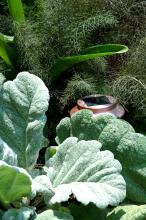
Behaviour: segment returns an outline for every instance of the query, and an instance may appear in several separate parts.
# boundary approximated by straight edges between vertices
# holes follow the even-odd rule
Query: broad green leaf
[[[126,194],[125,186],[125,182],[123,178],[120,174],[122,168],[119,162],[115,160],[112,153],[108,151],[100,151],[101,145],[98,141],[80,141],[79,143],[77,138],[68,138],[59,146],[57,151],[55,155],[49,160],[49,166],[47,174],[51,181],[55,191],[55,195],[51,198],[50,204],[54,204],[62,202],[68,201],[71,196],[75,197],[78,201],[87,206],[90,202],[94,204],[99,208],[105,208],[109,205],[115,206],[125,198]]]
[[[37,216],[35,219],[36,220],[73,220],[73,217],[69,214],[64,212],[53,210],[47,210]]]
[[[88,48],[78,55],[66,57],[63,57],[57,60],[53,67],[52,66],[51,73],[50,72],[52,79],[57,79],[61,74],[61,73],[70,68],[76,64],[92,59],[97,58],[95,57],[100,57],[112,55],[117,54],[124,53],[128,51],[128,49],[126,46],[118,44],[107,44],[103,45],[99,45],[93,46],[89,48]]]
[[[2,220],[28,220],[33,219],[30,217],[35,217],[35,213],[34,208],[28,207],[30,208],[26,207],[23,207],[19,209],[10,209],[4,213]]]
[[[84,206],[81,204],[76,205],[74,204],[70,204],[69,207],[68,207],[70,211],[72,216],[73,216],[75,220],[105,220],[106,218],[107,213],[107,209],[98,209],[95,205],[91,204],[87,205],[89,206]]]
[[[115,208],[109,213],[108,214],[106,219],[109,220],[145,220],[146,218],[146,205],[139,205],[141,206],[133,205],[122,205],[124,206],[119,206]]]
[[[14,48],[8,45],[8,43],[12,42],[12,38],[7,36],[0,33],[0,57],[4,60],[6,64],[12,66],[14,69],[16,65],[16,52]]]
[[[77,113],[73,115],[73,116],[70,120],[70,136],[73,136],[79,138],[79,140],[97,140],[102,143],[102,150],[111,150],[117,160],[119,160],[122,165],[122,174],[126,182],[127,192],[127,198],[135,202],[142,203],[146,203],[146,138],[144,135],[136,133],[130,124],[123,120],[117,119],[108,114],[93,116],[92,112],[87,110],[82,110]],[[65,130],[66,123],[62,120],[57,127],[57,138],[58,142],[61,142],[65,136],[65,134],[61,135],[61,129]],[[69,137],[67,131],[66,133],[66,138]]]
[[[37,159],[39,151],[43,146],[43,139],[44,141],[43,133],[43,129],[46,122],[46,118],[45,113],[48,109],[49,95],[48,90],[42,80],[38,78],[38,77],[27,72],[19,73],[14,81],[9,81],[3,84],[2,92],[0,94],[0,137],[14,150],[17,155],[18,165],[27,169],[27,170],[31,170],[35,163]]]
[[[10,166],[11,165],[17,166],[17,156],[13,150],[1,139],[0,140],[0,160],[7,162]]]
[[[2,161],[0,161],[0,203],[3,204],[4,207],[7,207],[10,203],[15,202],[15,201],[20,199],[25,196],[30,196],[31,190],[31,178],[27,172],[22,168],[17,167],[15,166],[11,166],[6,163]]]
[[[24,11],[23,7],[22,2],[21,0],[7,0],[8,2],[8,4],[9,10],[14,22],[20,22],[18,23],[22,22],[25,22],[25,18]]]

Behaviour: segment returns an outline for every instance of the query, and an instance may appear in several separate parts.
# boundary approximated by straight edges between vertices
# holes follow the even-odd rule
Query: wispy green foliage
[[[72,103],[73,105],[73,103],[75,104],[78,98],[95,93],[96,89],[96,83],[97,83],[92,75],[86,74],[75,74],[68,82],[66,87],[62,94],[60,101],[63,107]]]
[[[0,14],[0,32],[1,32],[5,34],[12,34],[12,23],[10,17],[11,16]]]
[[[139,41],[139,39],[145,35],[146,21],[146,2],[142,0],[136,1],[138,0],[105,0],[105,6],[107,10],[110,10],[113,15],[117,18],[118,22],[118,28],[111,30],[111,34],[113,33],[113,40],[115,39],[126,42],[131,45],[132,44],[136,42],[134,41]],[[111,35],[109,36],[112,37]],[[116,32],[116,36],[115,34]]]
[[[145,63],[146,57],[146,35],[145,37],[141,39],[138,45],[135,44],[133,48],[130,51],[130,53],[128,57],[127,61],[125,61],[123,67],[120,71],[120,75],[128,75],[133,76],[139,79],[139,80],[143,80],[146,84],[146,61]]]
[[[130,76],[123,76],[116,79],[113,85],[113,93],[119,102],[123,104],[129,113],[131,117],[138,118],[136,119],[146,118],[146,86],[144,82],[134,77]]]
[[[61,52],[65,55],[70,55],[78,52],[93,43],[91,39],[89,39],[92,33],[99,28],[104,27],[115,25],[117,22],[115,18],[111,13],[107,11],[103,11],[100,0],[91,1],[87,0],[75,1],[77,0],[69,1],[65,0],[57,1],[59,0],[54,1],[50,0],[46,1],[38,0],[36,3],[38,10],[37,14],[39,14],[38,22],[40,22],[40,27],[45,38],[47,32],[48,35],[47,39],[51,47],[58,50],[58,56]],[[50,29],[52,30],[48,33]]]
[[[126,108],[131,116],[138,119],[143,118],[143,120],[146,116],[146,61],[145,63],[146,57],[146,38],[143,38],[138,46],[136,46],[132,49],[131,50],[126,62],[125,61],[123,66],[119,71],[117,75],[118,75],[113,84],[113,93],[117,98]]]
[[[17,48],[20,54],[20,63],[21,67],[27,69],[33,73],[38,75],[47,80],[49,71],[55,62],[57,58],[63,57],[75,54],[88,46],[93,44],[90,38],[91,35],[97,28],[109,26],[117,23],[117,22],[110,12],[102,11],[102,4],[99,0],[91,3],[91,2],[83,0],[81,2],[73,1],[68,1],[64,0],[60,1],[56,0],[56,1],[49,0],[45,1],[40,0],[35,2],[35,14],[33,11],[32,17],[34,22],[30,21],[23,25],[19,25],[15,28],[15,32]]]
[[[44,69],[42,64],[41,62],[41,58],[44,54],[42,43],[39,37],[39,29],[38,32],[38,36],[36,32],[35,26],[28,22],[26,23],[21,23],[23,24],[15,23],[14,27],[15,33],[16,50],[17,49],[19,56],[17,60],[20,69],[27,69],[32,73],[33,73],[42,78],[45,80],[49,80],[48,79],[47,69]],[[41,49],[42,47],[42,51]]]
[[[117,22],[114,17],[110,12],[100,11],[94,15],[88,18],[88,17],[84,20],[79,22],[79,21],[75,23],[70,27],[70,31],[69,32],[69,27],[66,31],[66,32],[68,31],[64,37],[65,47],[66,50],[69,50],[69,53],[78,52],[82,50],[87,45],[92,43],[91,37],[92,35],[97,29],[104,28],[108,27],[113,25],[113,26],[117,24]],[[98,39],[98,36],[97,37]]]

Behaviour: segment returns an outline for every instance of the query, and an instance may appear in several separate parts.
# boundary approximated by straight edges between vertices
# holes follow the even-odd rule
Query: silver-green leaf
[[[114,155],[117,160],[119,160],[122,166],[122,174],[126,182],[127,194],[127,198],[135,202],[142,203],[146,203],[146,136],[135,132],[132,126],[127,122],[121,119],[117,119],[109,114],[102,114],[94,116],[92,112],[88,110],[81,110],[72,116],[71,119],[67,118],[61,121],[57,127],[57,139],[60,143],[64,137],[74,136],[82,140],[97,140],[102,143],[102,150],[110,150]],[[70,135],[68,135],[68,131],[62,135],[61,131],[63,126],[63,131],[67,130],[65,120],[70,120],[70,126],[68,124],[68,128],[70,128]],[[69,122],[66,123],[69,124]]]
[[[4,207],[8,207],[9,204],[14,202],[17,200],[21,199],[21,198],[26,196],[30,196],[31,190],[31,178],[27,172],[22,168],[17,167],[15,166],[11,166],[4,162],[5,161],[0,161],[0,202]]]
[[[27,169],[27,170],[31,170],[37,159],[39,151],[42,147],[43,139],[44,139],[43,134],[43,129],[46,122],[46,118],[45,113],[48,108],[49,96],[48,89],[40,78],[27,72],[22,72],[17,75],[16,80],[5,82],[3,85],[2,91],[0,95],[0,137],[14,150],[17,155],[18,161],[18,165]]]
[[[35,219],[36,220],[73,220],[73,217],[69,214],[64,212],[53,210],[47,210],[37,216]]]
[[[35,209],[30,207],[23,207],[19,209],[10,209],[4,213],[3,218],[2,216],[2,220],[28,220],[32,217],[35,217],[36,213],[35,215]]]
[[[40,175],[36,177],[35,177],[32,182],[32,197],[36,196],[37,193],[42,194],[42,196],[44,197],[44,201],[45,199],[48,205],[49,201],[54,194],[55,194],[50,180],[46,175]]]
[[[110,125],[108,132],[106,132],[106,136],[109,135],[110,139],[113,139],[113,144],[116,144],[115,139],[116,134],[118,133],[114,131],[120,130],[119,134],[118,132],[119,137],[116,138],[119,138],[123,135],[130,131],[134,133],[134,130],[131,125],[126,122],[127,121],[120,120],[115,118],[115,116],[109,113],[100,114],[96,116],[94,116],[92,112],[88,110],[81,110],[75,114],[70,118],[66,117],[67,118],[62,119],[56,128],[56,132],[57,136],[56,135],[56,140],[58,144],[62,143],[65,139],[71,136],[77,137],[80,140],[98,140],[101,135],[104,132],[108,125]],[[106,144],[105,142],[102,144]]]
[[[11,165],[17,166],[17,156],[13,150],[1,139],[0,140],[0,160],[7,162],[10,166]]]
[[[146,218],[146,205],[139,205],[141,206],[135,205],[122,205],[124,206],[119,206],[115,208],[109,213],[108,214],[106,219],[109,220],[145,220]]]
[[[100,151],[101,145],[98,141],[80,141],[76,138],[68,138],[59,146],[57,151],[55,155],[48,161],[49,167],[47,174],[51,181],[55,191],[55,194],[50,201],[50,204],[60,203],[66,201],[72,196],[76,198],[80,202],[85,205],[88,205],[90,202],[94,204],[99,208],[106,208],[109,204],[114,206],[122,202],[126,195],[126,187],[125,182],[123,178],[120,174],[122,168],[119,162],[115,160],[113,154],[109,151]]]

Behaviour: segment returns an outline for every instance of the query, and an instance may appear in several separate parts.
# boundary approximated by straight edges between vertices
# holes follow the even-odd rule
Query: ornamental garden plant
[[[60,219],[99,219],[106,219],[110,220],[115,219],[145,219],[146,215],[145,208],[146,197],[145,193],[146,189],[145,182],[145,159],[146,151],[145,147],[146,139],[144,135],[136,133],[132,126],[127,122],[123,120],[115,118],[112,114],[106,113],[97,115],[93,117],[93,113],[88,110],[82,110],[76,113],[70,118],[67,117],[61,120],[56,129],[56,141],[57,145],[53,154],[50,146],[46,151],[44,166],[38,169],[36,165],[39,154],[39,150],[45,146],[45,139],[43,135],[43,131],[46,121],[45,113],[49,104],[49,91],[41,79],[27,72],[20,72],[14,80],[1,83],[0,112],[0,135],[1,139],[0,144],[0,212],[2,220],[9,219],[22,219],[26,220],[37,219],[49,219],[53,220]]]
[[[145,118],[145,61],[144,57],[145,43],[146,5],[144,1],[90,0],[23,0],[0,0],[0,220],[146,220],[146,153]],[[94,114],[89,110],[81,110],[69,116],[69,112],[78,99],[95,93],[113,96],[125,107],[126,115],[122,120],[110,113]]]

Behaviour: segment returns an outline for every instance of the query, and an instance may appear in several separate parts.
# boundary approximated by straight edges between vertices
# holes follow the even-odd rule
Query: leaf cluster
[[[49,95],[48,89],[40,78],[27,72],[20,72],[14,81],[1,82],[0,93],[0,117],[1,121],[0,130],[0,206],[0,215],[2,220],[17,219],[32,220],[74,220],[83,219],[87,220],[91,219],[93,220],[100,216],[101,220],[125,220],[129,218],[133,220],[145,219],[146,215],[145,210],[146,194],[145,175],[146,150],[145,146],[146,140],[145,136],[135,132],[134,128],[127,122],[116,118],[111,113],[101,114],[94,116],[92,112],[88,110],[82,110],[76,113],[70,118],[66,117],[61,120],[56,129],[56,142],[59,146],[47,148],[45,159],[45,163],[40,166],[37,162],[39,151],[42,147],[46,146],[43,131],[46,121],[45,113],[48,109]],[[123,200],[126,198],[130,201],[129,202]]]
[[[101,214],[101,208],[105,211],[108,205],[116,206],[125,199],[126,191],[126,187],[125,182],[121,174],[121,165],[119,161],[115,159],[113,154],[109,151],[103,151],[101,143],[95,140],[87,141],[83,140],[81,141],[75,137],[68,138],[61,144],[57,147],[52,156],[45,156],[46,160],[45,165],[40,167],[36,164],[40,149],[45,146],[45,142],[43,134],[43,130],[46,120],[45,112],[47,111],[49,98],[49,93],[47,88],[40,78],[27,72],[20,72],[14,81],[8,81],[1,84],[0,103],[0,117],[2,122],[0,132],[0,187],[1,219],[20,219],[29,220],[34,219],[38,220],[42,219],[51,220],[72,220],[75,212],[76,207],[69,208],[68,204],[65,208],[65,202],[70,204],[76,200],[83,209],[88,206],[96,212]]]
[[[145,219],[145,206],[142,205],[146,203],[145,196],[146,190],[144,182],[145,182],[145,147],[146,139],[145,135],[140,134],[135,132],[132,126],[127,122],[123,120],[118,119],[110,113],[95,115],[89,110],[81,110],[76,113],[70,118],[67,117],[61,120],[56,129],[56,142],[59,144],[63,142],[66,138],[71,137],[76,137],[80,140],[96,140],[102,143],[102,150],[110,150],[114,154],[115,158],[119,160],[122,166],[122,174],[126,182],[126,189],[127,205],[126,202],[114,209],[114,207],[107,215],[107,217],[103,217],[103,219],[114,220],[128,220],[126,219],[136,220]]]

